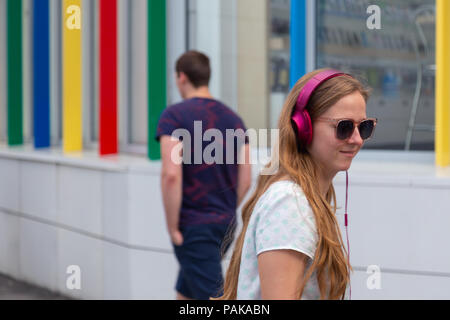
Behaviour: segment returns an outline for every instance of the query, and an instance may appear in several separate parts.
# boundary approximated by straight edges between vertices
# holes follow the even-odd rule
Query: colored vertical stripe
[[[290,33],[290,44],[291,50],[290,54],[291,58],[290,65],[290,87],[292,88],[300,77],[306,74],[307,58],[306,44],[307,40],[307,20],[306,13],[307,7],[306,0],[291,0]]]
[[[49,37],[49,0],[34,0],[33,7],[33,76],[33,95],[34,113],[33,111],[34,144],[36,148],[44,148],[50,146],[50,72],[49,60],[50,50]]]
[[[22,69],[22,0],[8,0],[7,3],[7,60],[8,70],[7,83],[8,99],[7,103],[8,109],[8,145],[21,145],[23,142],[23,124],[22,120],[23,116],[23,100]]]
[[[450,33],[450,19],[447,18],[450,13],[450,2],[447,0],[437,0],[436,3],[436,75],[436,105],[435,122],[436,126],[435,139],[436,164],[443,167],[450,165],[450,80],[449,76],[450,70],[450,42],[448,36]]]
[[[7,85],[6,87],[7,79],[6,81],[7,73],[6,50],[7,46],[6,42],[6,26],[7,18],[6,1],[0,0],[0,141],[6,141],[7,134],[6,130],[7,126],[7,99]]]
[[[81,101],[82,97],[81,84],[81,22],[81,0],[64,0],[63,5],[63,62],[63,148],[64,152],[81,151],[82,147],[82,106]]]
[[[155,160],[160,159],[160,151],[159,144],[155,141],[154,136],[157,128],[157,124],[160,114],[167,104],[166,93],[166,0],[148,0],[148,100],[148,118],[148,155],[150,159]]]
[[[100,0],[100,135],[99,139],[100,151],[100,155],[110,154],[114,154],[118,152],[117,143],[117,98],[118,94],[117,81],[117,0]]]

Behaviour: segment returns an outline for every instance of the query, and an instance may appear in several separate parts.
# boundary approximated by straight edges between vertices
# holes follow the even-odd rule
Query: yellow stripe
[[[81,0],[64,0],[63,5],[63,99],[63,152],[81,151],[82,147],[82,115],[81,66],[81,8]]]
[[[446,0],[437,0],[436,5],[436,12],[437,16],[436,27],[436,113],[435,118],[436,127],[435,140],[436,164],[442,167],[450,165],[450,58],[450,40],[448,36],[450,33],[450,20],[447,15],[450,15],[450,1]]]

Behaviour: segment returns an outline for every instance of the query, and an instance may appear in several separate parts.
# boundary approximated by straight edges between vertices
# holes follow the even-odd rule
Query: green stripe
[[[19,145],[23,143],[23,131],[22,116],[23,110],[22,89],[22,0],[7,0],[7,46],[8,86],[8,143],[10,145]]]
[[[160,114],[165,107],[167,102],[166,95],[166,0],[148,0],[148,100],[148,157],[152,160],[156,160],[160,159],[160,150],[159,143],[154,139]]]

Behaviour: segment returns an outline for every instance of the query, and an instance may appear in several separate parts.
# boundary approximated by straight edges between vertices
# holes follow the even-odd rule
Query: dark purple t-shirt
[[[166,108],[161,115],[157,126],[156,140],[165,135],[174,135],[183,142],[183,193],[180,217],[180,227],[202,224],[229,224],[235,216],[237,201],[238,152],[243,143],[248,143],[247,137],[233,137],[233,146],[228,143],[228,159],[226,147],[228,139],[226,129],[234,130],[241,129],[241,133],[246,131],[245,125],[239,116],[227,106],[217,100],[204,98],[192,98]],[[185,138],[182,134],[177,133],[182,131],[175,129],[184,129],[184,133],[189,133],[190,139]],[[209,129],[217,129],[209,131],[211,137],[204,136],[205,131]],[[190,149],[190,155],[184,153]],[[211,159],[216,160],[211,164]]]

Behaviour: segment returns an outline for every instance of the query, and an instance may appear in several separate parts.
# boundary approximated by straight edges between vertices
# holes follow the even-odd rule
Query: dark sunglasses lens
[[[343,140],[344,140],[350,137],[352,134],[354,130],[354,125],[352,121],[348,120],[342,120],[344,121],[340,121],[337,128],[337,138]]]
[[[374,129],[374,121],[372,120],[367,120],[362,122],[361,122],[359,126],[359,131],[362,139],[365,140],[369,138],[372,134]]]

